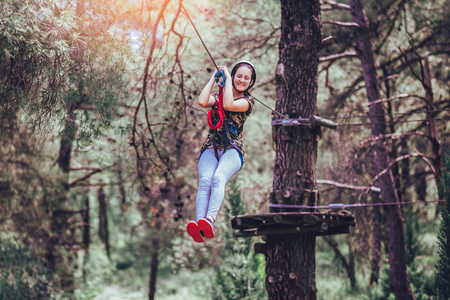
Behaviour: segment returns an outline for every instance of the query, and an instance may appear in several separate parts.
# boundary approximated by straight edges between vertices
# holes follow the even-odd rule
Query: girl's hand
[[[229,72],[227,67],[225,66],[219,66],[218,69],[223,71],[225,76],[226,81],[227,80],[231,79],[231,76]]]

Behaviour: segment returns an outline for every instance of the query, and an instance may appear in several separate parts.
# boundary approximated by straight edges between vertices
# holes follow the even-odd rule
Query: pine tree
[[[225,205],[223,214],[225,221],[225,225],[220,231],[220,235],[224,237],[225,243],[220,253],[223,260],[216,269],[216,282],[212,298],[217,300],[224,299],[263,299],[267,297],[264,285],[265,280],[264,267],[264,258],[257,255],[252,249],[252,240],[245,238],[238,239],[234,236],[233,231],[230,225],[232,216],[245,214],[245,206],[235,179],[229,183],[228,203]]]

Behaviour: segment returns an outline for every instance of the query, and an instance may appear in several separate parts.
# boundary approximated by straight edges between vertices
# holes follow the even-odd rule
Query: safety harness
[[[219,143],[224,145],[224,153],[230,144],[239,153],[243,164],[244,160],[244,157],[242,152],[236,144],[236,140],[232,137],[231,132],[238,137],[241,131],[232,119],[227,117],[225,112],[223,108],[223,91],[225,84],[225,78],[224,74],[222,70],[221,70],[215,74],[216,81],[219,85],[219,91],[217,99],[215,103],[217,110],[209,109],[208,116],[208,124],[210,128],[210,133],[212,136],[207,142],[201,150],[201,154],[212,142],[215,155],[217,160],[219,160],[217,145]],[[213,114],[218,114],[218,120],[214,125],[213,120]],[[223,125],[225,130],[225,135],[217,129],[222,127]],[[219,82],[218,76],[222,76],[222,83]]]

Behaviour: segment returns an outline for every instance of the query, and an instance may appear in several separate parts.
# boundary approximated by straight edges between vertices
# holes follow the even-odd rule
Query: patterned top
[[[231,138],[235,141],[236,145],[241,151],[244,157],[244,148],[242,140],[242,136],[243,126],[246,120],[250,115],[253,110],[254,104],[254,99],[250,96],[244,96],[233,100],[243,99],[247,100],[250,106],[248,110],[244,112],[233,112],[224,110],[227,119],[233,121],[233,127],[236,126],[237,127],[229,131]],[[217,150],[223,150],[227,138],[225,128],[225,124],[226,120],[224,120],[224,125],[217,129],[216,136],[216,142]],[[216,130],[210,130],[210,131],[206,140],[202,147],[202,151],[206,149],[211,149],[214,147],[213,144],[212,139]],[[217,123],[219,119],[218,114],[213,113],[211,118],[213,125]],[[218,101],[218,92],[216,92],[211,95]],[[217,105],[212,106],[213,111],[218,109]],[[228,144],[227,149],[233,148],[232,144]]]

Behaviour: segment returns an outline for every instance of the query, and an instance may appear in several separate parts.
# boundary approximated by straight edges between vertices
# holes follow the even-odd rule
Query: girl
[[[210,129],[207,140],[202,147],[198,165],[199,179],[199,186],[196,201],[196,218],[197,222],[191,221],[187,224],[187,233],[197,242],[203,242],[205,238],[214,238],[214,222],[224,199],[225,185],[230,178],[241,169],[244,162],[244,148],[242,142],[242,132],[245,121],[253,110],[254,101],[248,91],[255,84],[256,76],[256,69],[249,61],[239,61],[233,68],[230,74],[226,66],[222,66],[218,69],[223,72],[225,79],[225,85],[223,89],[223,108],[225,115],[223,119],[223,125],[216,129]],[[199,96],[198,103],[201,107],[210,108],[217,111],[218,107],[217,103],[220,93],[212,93],[215,80],[214,74]],[[214,128],[221,124],[218,113],[210,113],[210,127]]]

